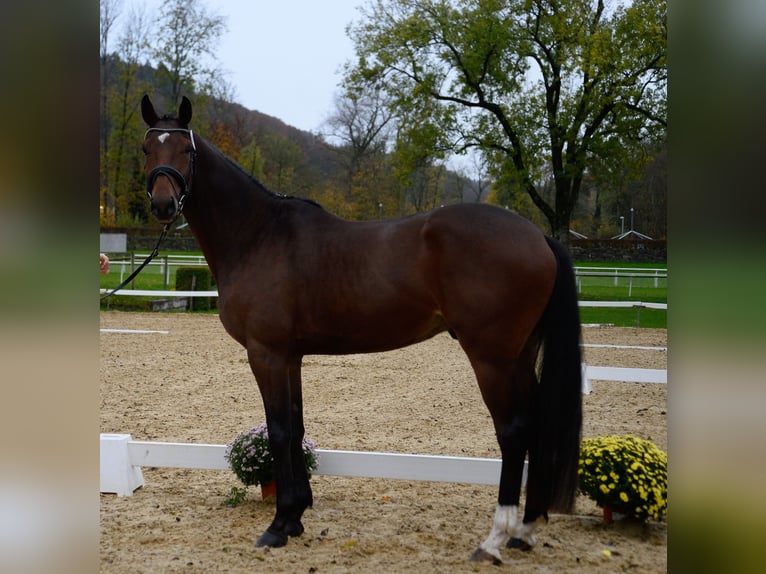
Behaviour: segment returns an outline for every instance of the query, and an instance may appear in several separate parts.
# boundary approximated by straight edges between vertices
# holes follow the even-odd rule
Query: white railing
[[[614,286],[618,286],[621,280],[628,280],[628,296],[631,296],[634,280],[650,280],[653,287],[658,288],[661,280],[667,280],[667,268],[625,268],[580,266],[574,267],[578,290],[582,290],[583,278],[611,278]],[[163,273],[165,286],[169,285],[172,267],[189,266],[207,267],[207,263],[203,255],[162,255],[157,257],[147,265],[146,271],[150,273]],[[120,281],[150,255],[147,253],[135,253],[128,256],[115,256],[110,262],[112,270],[119,268]]]
[[[218,297],[218,290],[195,291],[177,290],[152,290],[130,289],[121,289],[117,294],[124,296],[151,296],[164,298],[173,297]],[[578,306],[583,307],[633,308],[667,309],[667,303],[659,303],[635,301],[580,301]],[[109,291],[108,289],[100,289],[100,295]]]
[[[218,291],[216,290],[196,291],[180,290],[152,290],[130,289],[122,289],[116,293],[121,296],[144,296],[167,297],[218,297]],[[111,290],[101,288],[99,293],[103,294]]]
[[[651,286],[654,288],[667,287],[667,269],[661,268],[624,268],[602,267],[575,267],[575,273],[578,292],[582,292],[583,284],[587,282],[589,286],[604,285],[604,278],[611,279],[610,283],[615,287],[619,286],[621,281],[627,280],[628,296],[632,296],[632,290],[636,281],[638,286]],[[588,278],[595,278],[594,281],[584,281]]]
[[[313,473],[319,475],[482,484],[499,484],[501,459],[390,453],[346,451],[317,449],[318,467]],[[231,470],[225,458],[227,445],[133,441],[130,435],[102,433],[100,437],[100,492],[130,496],[136,488],[144,484],[141,466],[150,467],[221,470]],[[523,480],[527,479],[525,469]]]
[[[164,283],[166,287],[170,284],[171,270],[174,267],[186,266],[203,267],[207,267],[208,265],[203,255],[162,255],[156,257],[146,265],[144,272],[156,274],[161,273],[164,278]],[[110,269],[115,270],[119,268],[120,278],[120,282],[148,257],[150,253],[135,253],[127,257],[118,257],[110,258]]]
[[[667,268],[647,268],[607,267],[583,266],[574,266],[575,274],[579,276],[604,276],[611,277],[615,276],[622,277],[630,277],[628,276],[651,278],[667,278]]]
[[[501,465],[500,459],[395,453],[366,452],[318,449],[319,459],[315,474],[321,475],[481,484],[498,484]],[[100,492],[115,493],[121,496],[129,496],[144,483],[141,466],[215,470],[230,470],[225,457],[226,445],[134,441],[129,434],[101,433],[100,438]],[[667,371],[660,369],[642,369],[584,366],[583,392],[590,392],[589,379],[667,384]],[[526,483],[526,462],[522,482]]]
[[[667,310],[667,303],[659,303],[635,301],[579,301],[579,307],[596,307],[619,308],[641,308],[662,309]]]

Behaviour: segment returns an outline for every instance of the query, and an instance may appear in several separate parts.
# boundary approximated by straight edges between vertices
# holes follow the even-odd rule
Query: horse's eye
[[[145,145],[142,145],[142,151],[144,155],[148,155],[149,152],[148,151]]]
[[[195,149],[191,146],[187,146],[184,151],[186,153],[192,153],[194,150]]]

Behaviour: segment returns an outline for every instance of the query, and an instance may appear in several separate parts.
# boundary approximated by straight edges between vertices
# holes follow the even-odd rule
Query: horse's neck
[[[274,195],[206,143],[201,142],[196,171],[191,188],[189,201],[184,211],[187,220],[219,284],[227,269],[232,269],[238,260],[258,243],[258,235],[266,229],[278,200]]]

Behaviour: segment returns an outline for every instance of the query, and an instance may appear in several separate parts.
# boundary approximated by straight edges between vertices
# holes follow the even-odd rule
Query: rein
[[[100,301],[108,298],[131,282],[158,254],[160,244],[166,236],[170,227],[176,220],[181,213],[190,191],[188,179],[177,169],[169,165],[160,165],[151,170],[147,177],[146,184],[147,195],[152,198],[151,190],[157,177],[162,174],[168,177],[175,191],[174,179],[181,183],[182,188],[178,198],[178,208],[174,219],[165,225],[153,250],[140,266],[136,269],[117,287],[101,296]],[[188,134],[191,140],[190,161],[190,177],[194,175],[197,150],[192,130],[177,128],[150,128],[146,130],[144,140],[150,131],[171,132],[182,132]]]

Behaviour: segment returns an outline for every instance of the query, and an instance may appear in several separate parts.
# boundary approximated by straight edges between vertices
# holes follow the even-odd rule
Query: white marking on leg
[[[167,132],[163,132],[158,138],[158,139],[160,143],[164,143],[164,141],[171,135]]]
[[[514,536],[518,528],[518,506],[505,506],[497,505],[493,521],[493,525],[490,533],[486,540],[480,544],[480,548],[500,560],[500,547],[512,536]]]
[[[544,516],[539,516],[535,521],[528,523],[523,523],[518,526],[517,530],[516,537],[522,540],[531,546],[535,546],[536,540],[534,533],[537,525],[545,522]]]

